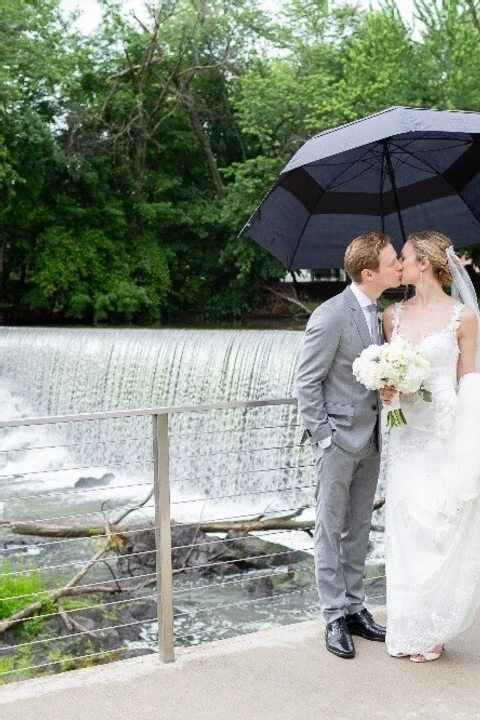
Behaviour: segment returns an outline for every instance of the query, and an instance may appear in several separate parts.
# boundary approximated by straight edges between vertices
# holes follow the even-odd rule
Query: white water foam
[[[2,419],[41,415],[56,415],[107,410],[292,396],[297,357],[302,333],[289,331],[267,331],[121,330],[2,328],[0,335],[1,364],[0,409]],[[203,518],[243,517],[262,512],[281,513],[312,496],[302,489],[285,492],[286,487],[300,488],[311,481],[309,463],[309,452],[297,448],[300,433],[294,405],[247,410],[171,415],[170,432],[172,513],[181,519],[196,521],[203,512]],[[26,496],[25,505],[33,502],[29,495],[59,493],[43,501],[43,510],[57,518],[88,502],[102,508],[115,496],[115,504],[143,499],[153,475],[152,426],[150,417],[99,422],[24,427],[0,431],[0,502]],[[107,484],[88,491],[74,486],[83,477],[101,479],[108,473],[112,476]],[[43,517],[38,505],[32,512]],[[16,501],[10,512],[20,510]],[[150,507],[141,511],[144,515],[152,512]],[[184,502],[192,497],[200,502]]]

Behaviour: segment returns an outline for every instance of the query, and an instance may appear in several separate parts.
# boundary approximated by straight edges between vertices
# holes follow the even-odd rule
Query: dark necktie
[[[366,307],[370,317],[370,326],[369,328],[371,336],[372,342],[375,344],[382,345],[382,335],[379,322],[378,313],[378,309],[376,303],[372,303]]]

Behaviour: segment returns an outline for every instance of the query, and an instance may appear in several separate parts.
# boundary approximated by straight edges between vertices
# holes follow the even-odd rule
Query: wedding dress
[[[431,364],[432,371],[426,386],[432,393],[432,402],[426,402],[417,394],[402,396],[401,405],[408,425],[390,429],[386,452],[386,513],[385,548],[387,587],[387,649],[390,654],[424,654],[462,632],[471,624],[480,602],[480,478],[480,374],[465,375],[457,395],[457,366],[459,355],[457,331],[464,306],[460,303],[454,307],[449,323],[443,330],[424,335],[418,344]],[[392,340],[401,333],[399,329],[402,303],[397,303],[394,310]],[[460,392],[465,408],[459,411]],[[472,446],[464,447],[466,437]]]

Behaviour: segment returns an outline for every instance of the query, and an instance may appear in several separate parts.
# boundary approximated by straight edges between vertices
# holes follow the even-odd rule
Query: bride
[[[432,402],[426,402],[417,394],[401,396],[401,404],[407,425],[392,428],[385,444],[386,509],[385,548],[387,584],[387,652],[396,657],[410,656],[413,662],[425,662],[439,658],[446,642],[466,629],[472,622],[480,601],[480,497],[479,436],[480,376],[475,373],[478,342],[478,307],[473,286],[447,237],[435,231],[425,231],[410,235],[402,251],[403,283],[415,285],[416,293],[410,300],[390,306],[384,313],[385,336],[389,342],[400,336],[421,349],[431,365],[431,374],[426,384],[432,395]],[[386,388],[380,392],[383,403],[389,405],[393,391]],[[452,298],[442,287],[452,284]],[[453,298],[455,289],[461,295],[463,303]]]

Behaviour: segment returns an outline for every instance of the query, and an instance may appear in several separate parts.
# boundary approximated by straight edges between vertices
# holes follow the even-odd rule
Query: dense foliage
[[[325,0],[285,0],[280,11],[269,14],[260,0],[157,0],[138,18],[124,13],[118,0],[100,0],[105,12],[102,23],[92,35],[82,35],[71,20],[60,13],[58,0],[2,0],[0,7],[0,296],[1,305],[65,322],[102,323],[151,323],[191,313],[205,317],[240,316],[261,303],[266,282],[282,277],[284,268],[254,244],[236,235],[290,156],[311,134],[394,105],[480,110],[480,3],[476,0],[417,0],[415,22],[406,23],[391,0],[375,11]]]

